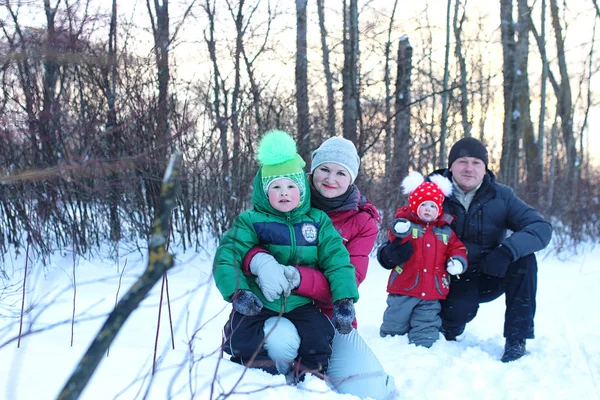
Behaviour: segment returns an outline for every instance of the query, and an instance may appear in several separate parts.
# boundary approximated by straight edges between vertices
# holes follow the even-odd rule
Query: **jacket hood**
[[[310,196],[305,191],[301,196],[299,205],[293,210],[287,213],[276,210],[270,203],[262,185],[262,166],[257,172],[254,178],[253,182],[252,205],[255,210],[266,213],[283,217],[289,216],[294,217],[297,215],[307,214],[311,208],[310,201]],[[303,178],[305,182],[305,187],[309,188],[308,181],[306,174],[303,174]]]

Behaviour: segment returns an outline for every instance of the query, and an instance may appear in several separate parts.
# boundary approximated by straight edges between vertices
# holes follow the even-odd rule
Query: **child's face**
[[[437,205],[432,201],[425,201],[417,209],[418,213],[418,217],[422,220],[426,222],[430,222],[436,219],[439,213]]]
[[[287,212],[291,211],[298,206],[300,199],[300,190],[295,182],[287,178],[281,178],[273,181],[268,188],[267,194],[270,204],[277,210],[283,212]]]

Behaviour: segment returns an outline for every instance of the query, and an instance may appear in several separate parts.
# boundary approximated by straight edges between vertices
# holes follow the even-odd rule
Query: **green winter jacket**
[[[231,302],[233,293],[238,289],[250,290],[261,300],[265,308],[279,313],[285,301],[285,313],[313,301],[309,298],[292,293],[286,300],[283,296],[272,302],[267,301],[255,281],[256,276],[245,276],[242,272],[242,261],[247,252],[256,245],[262,245],[282,265],[302,265],[322,269],[329,282],[334,301],[344,298],[358,299],[355,270],[350,261],[349,255],[343,244],[342,239],[333,226],[330,219],[325,212],[310,207],[309,197],[306,193],[302,195],[299,206],[287,213],[275,210],[270,204],[262,186],[260,168],[253,182],[253,209],[247,210],[234,219],[232,227],[224,234],[217,249],[213,264],[213,272],[216,285],[225,300]],[[306,176],[305,188],[309,187]]]

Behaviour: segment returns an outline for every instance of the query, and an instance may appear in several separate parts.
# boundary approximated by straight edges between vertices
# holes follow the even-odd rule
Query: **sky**
[[[600,399],[600,321],[597,317],[597,284],[600,274],[600,249],[588,246],[575,252],[555,253],[552,245],[539,254],[538,308],[535,321],[537,338],[527,341],[527,355],[520,360],[506,364],[499,361],[503,351],[503,298],[482,306],[477,316],[457,342],[447,342],[442,337],[429,349],[408,344],[407,336],[380,338],[378,332],[385,306],[387,273],[372,257],[366,279],[359,289],[361,296],[357,304],[358,330],[390,375],[394,377],[399,399]],[[81,396],[84,400],[128,399],[217,399],[234,389],[231,399],[359,399],[353,395],[335,393],[320,379],[311,375],[296,387],[286,385],[283,376],[272,376],[260,370],[248,370],[220,356],[221,331],[231,308],[217,291],[211,276],[211,261],[214,249],[210,246],[199,250],[175,248],[176,264],[167,276],[175,346],[172,350],[166,299],[161,315],[155,376],[151,375],[161,290],[160,281],[125,324]],[[143,251],[121,248],[118,263],[107,259],[108,250],[88,259],[74,258],[69,254],[54,254],[46,267],[38,260],[29,260],[25,302],[24,333],[30,329],[42,331],[22,338],[19,349],[16,342],[22,298],[25,251],[5,253],[3,267],[10,279],[0,280],[0,400],[55,399],[114,305],[117,296],[121,297],[145,268],[146,256]],[[72,332],[70,320],[75,306],[75,322]],[[77,296],[73,302],[74,282]]]

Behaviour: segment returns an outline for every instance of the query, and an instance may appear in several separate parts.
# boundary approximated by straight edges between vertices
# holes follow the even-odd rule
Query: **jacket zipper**
[[[286,220],[290,234],[290,245],[291,251],[289,263],[296,264],[296,252],[297,250],[295,234],[293,227],[293,225],[291,222],[291,217],[288,212],[286,216]]]

